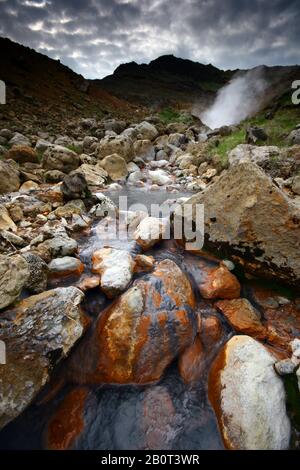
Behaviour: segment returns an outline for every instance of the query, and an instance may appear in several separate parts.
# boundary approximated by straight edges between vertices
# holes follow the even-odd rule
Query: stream
[[[200,380],[192,384],[185,384],[178,371],[176,359],[165,372],[163,378],[157,383],[142,386],[128,385],[111,385],[89,386],[89,392],[84,405],[83,419],[84,425],[81,433],[72,446],[73,449],[106,450],[133,450],[144,449],[181,450],[204,449],[215,450],[224,448],[214,411],[209,402],[207,388],[207,376],[211,363],[222,346],[233,334],[233,330],[219,313],[213,308],[211,302],[202,300],[196,286],[200,281],[207,266],[213,266],[218,264],[214,258],[205,258],[186,252],[173,240],[166,240],[159,243],[145,254],[154,256],[156,261],[171,259],[187,274],[194,289],[197,301],[197,310],[202,317],[217,316],[222,326],[222,337],[214,346],[206,357]],[[25,412],[4,428],[0,434],[0,449],[47,449],[47,429],[52,415],[66,395],[74,388],[69,382],[48,398],[47,394],[55,387],[57,374],[53,373],[53,379]],[[190,196],[189,192],[171,194],[164,191],[152,192],[140,189],[124,189],[120,192],[105,192],[116,204],[120,194],[128,196],[128,206],[139,203],[149,208],[151,203],[161,203],[167,199]],[[89,234],[79,236],[79,256],[86,266],[81,278],[90,275],[92,253],[108,242],[99,237],[98,224],[94,223]],[[93,321],[111,303],[97,287],[86,292],[83,308]],[[134,254],[141,253],[141,249],[133,241],[123,242],[113,239],[111,246],[126,249]],[[78,284],[78,278],[68,277],[51,281],[49,288]],[[58,366],[59,373],[63,376],[68,364],[68,359]],[[248,290],[242,286],[244,296],[248,296]],[[137,273],[133,280],[145,274]]]

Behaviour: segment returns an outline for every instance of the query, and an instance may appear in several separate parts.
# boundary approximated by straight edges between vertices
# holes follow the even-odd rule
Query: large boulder
[[[80,290],[74,287],[53,289],[35,296],[30,297],[18,303],[14,309],[5,312],[5,316],[0,316],[1,340],[5,341],[7,354],[6,365],[0,368],[0,429],[19,415],[31,402],[48,380],[53,366],[66,356],[77,341],[82,335],[87,325],[87,321],[80,308],[80,304],[84,296]]]
[[[40,257],[33,253],[29,252],[21,254],[26,261],[28,266],[29,272],[29,276],[26,282],[25,287],[30,293],[34,294],[38,294],[46,290],[47,286],[48,278],[48,266]]]
[[[20,184],[19,172],[17,168],[14,164],[12,164],[9,162],[5,162],[0,160],[0,194],[4,194],[5,193],[18,191]]]
[[[283,383],[274,370],[274,365],[277,360],[265,347],[255,340],[248,336],[234,336],[224,346],[215,360],[211,369],[209,377],[209,396],[217,416],[219,425],[226,447],[233,450],[273,450],[288,449],[290,436],[290,422],[286,412],[285,399],[285,392]]]
[[[49,170],[58,170],[63,172],[67,174],[74,170],[78,168],[80,161],[78,154],[71,150],[65,147],[58,145],[53,145],[46,150],[43,156],[42,164],[44,169]]]
[[[195,195],[185,203],[185,218],[195,220],[199,204],[203,204],[205,211],[205,248],[217,250],[226,256],[230,257],[249,271],[259,275],[299,286],[300,282],[300,210],[272,181],[258,166],[252,163],[245,162],[234,166],[222,174],[216,182],[211,185],[203,192]]]
[[[101,160],[108,156],[113,154],[117,154],[122,157],[123,157],[126,162],[128,162],[132,160],[134,156],[133,142],[130,138],[124,135],[120,135],[116,136],[107,136],[103,138],[98,146],[98,156]]]
[[[255,163],[260,166],[265,166],[270,160],[274,160],[280,157],[281,152],[279,147],[273,146],[258,146],[247,144],[240,144],[228,153],[228,157],[230,165],[237,164],[243,162],[250,162]]]
[[[11,256],[0,256],[0,310],[8,306],[17,300],[22,291],[26,284],[29,276],[29,270],[28,265],[26,261],[22,256],[18,255]]]
[[[108,383],[126,384],[130,383],[143,384],[159,380],[167,366],[188,346],[193,342],[196,333],[197,325],[194,309],[195,305],[195,299],[191,285],[187,277],[172,260],[164,260],[158,264],[154,272],[139,280],[114,303],[101,314],[91,337],[88,341],[84,340],[71,359],[70,370],[70,379],[76,382],[89,384]]]
[[[104,168],[111,180],[116,181],[124,179],[127,177],[128,173],[126,161],[125,162],[124,158],[117,154],[111,154],[113,155],[106,156],[100,163],[100,165]]]
[[[300,129],[294,129],[289,135],[287,139],[288,144],[291,145],[300,144]]]

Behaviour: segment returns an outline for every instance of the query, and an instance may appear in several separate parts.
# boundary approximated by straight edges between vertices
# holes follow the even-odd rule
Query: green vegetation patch
[[[176,122],[183,123],[187,125],[191,125],[193,124],[193,120],[192,116],[175,110],[171,108],[166,108],[164,109],[158,113],[158,115],[161,121],[165,124],[173,123]]]

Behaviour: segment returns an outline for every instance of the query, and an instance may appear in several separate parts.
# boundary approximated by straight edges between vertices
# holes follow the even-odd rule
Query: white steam
[[[263,100],[265,91],[267,87],[267,83],[263,76],[263,69],[259,67],[249,71],[242,75],[235,76],[230,82],[220,90],[213,105],[200,116],[202,122],[212,129],[218,128],[224,125],[232,125],[238,123],[257,112]]]

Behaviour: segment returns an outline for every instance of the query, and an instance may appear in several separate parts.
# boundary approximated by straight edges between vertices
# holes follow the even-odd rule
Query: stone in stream
[[[164,260],[158,264],[154,272],[136,281],[133,286],[121,296],[99,316],[96,326],[88,340],[82,342],[71,359],[68,369],[69,379],[78,383],[85,384],[113,383],[122,384],[134,383],[143,384],[159,380],[167,367],[185,348],[192,344],[196,333],[197,323],[194,311],[195,305],[195,299],[191,285],[187,277],[172,260]]]
[[[164,219],[153,217],[145,217],[139,224],[136,230],[133,235],[133,238],[136,240],[137,244],[141,246],[144,251],[148,250],[163,238],[167,230],[168,222]]]
[[[171,177],[163,170],[161,169],[157,169],[159,170],[149,170],[149,176],[153,184],[158,184],[156,185],[162,186],[170,184],[172,181]]]
[[[230,324],[238,333],[242,333],[246,335],[249,335],[262,340],[266,338],[267,332],[265,327],[261,321],[261,316],[258,310],[254,308],[248,300],[244,298],[238,299],[217,301],[214,305],[218,310],[222,312]]]
[[[199,285],[200,292],[203,298],[208,299],[214,299],[218,298],[227,299],[232,299],[240,297],[240,286],[239,282],[235,276],[231,273],[225,265],[220,264],[220,266],[208,272],[207,276],[206,276],[204,281]]]
[[[29,270],[28,265],[26,261],[21,255],[17,255],[9,256],[1,255],[0,258],[0,310],[8,306],[17,300],[26,284],[29,277]]]
[[[209,377],[209,398],[214,408],[225,445],[228,449],[237,450],[280,450],[289,448],[291,428],[290,422],[286,412],[285,398],[285,392],[283,383],[274,370],[274,365],[278,360],[260,343],[248,336],[234,336],[226,344],[219,353],[212,366]]]
[[[95,165],[91,165],[86,163],[84,163],[73,173],[81,174],[84,176],[89,188],[98,187],[103,187],[107,179],[108,175],[106,171],[101,167],[99,163]]]
[[[84,266],[82,262],[78,259],[73,257],[67,257],[53,259],[48,266],[49,272],[52,277],[58,276],[77,275],[77,276],[81,275],[84,270]]]
[[[127,288],[133,276],[134,264],[133,258],[127,251],[106,247],[95,252],[92,257],[92,267],[93,273],[101,275],[100,286],[103,292],[110,298],[117,296]]]
[[[72,389],[64,398],[57,408],[54,414],[51,418],[47,427],[46,440],[46,448],[49,450],[66,450],[72,448],[78,437],[83,431],[85,426],[84,419],[84,411],[89,393],[90,393],[88,389],[84,387],[78,387]]]
[[[5,342],[7,354],[6,365],[0,367],[0,429],[19,415],[32,401],[49,379],[53,366],[66,356],[77,341],[82,335],[89,322],[80,309],[80,304],[84,296],[79,289],[72,287],[51,290],[35,296],[30,297],[18,303],[14,309],[7,311],[0,318],[1,340]]]
[[[239,263],[245,269],[259,276],[270,278],[296,286],[300,286],[300,210],[293,201],[286,196],[258,166],[252,163],[245,162],[234,166],[222,173],[218,180],[208,187],[205,191],[194,196],[187,201],[185,205],[186,212],[185,218],[194,220],[199,204],[204,204],[205,212],[205,239],[204,248],[216,250],[228,257],[232,258],[235,263]]]
[[[180,356],[178,362],[178,366],[179,372],[181,376],[185,383],[191,383],[196,382],[200,379],[203,374],[204,370],[206,355],[199,335],[197,335],[195,339],[193,344],[188,347]]]

